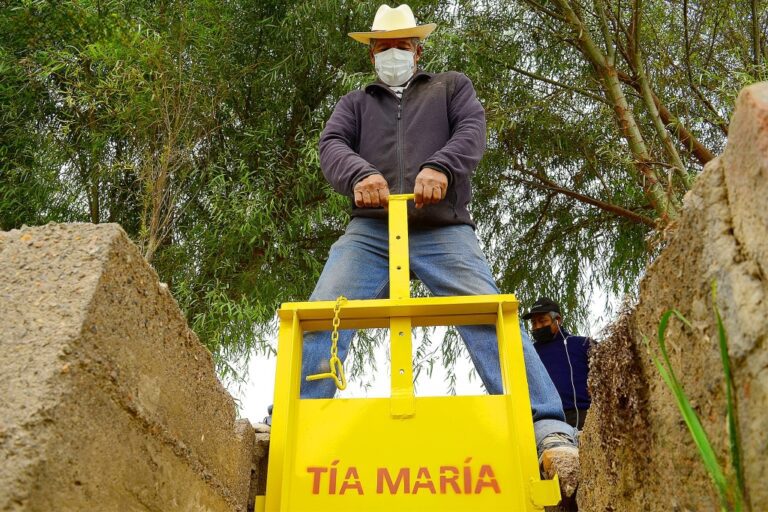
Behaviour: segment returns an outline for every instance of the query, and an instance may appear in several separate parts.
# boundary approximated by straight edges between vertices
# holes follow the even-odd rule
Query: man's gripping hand
[[[444,173],[428,167],[424,167],[416,177],[414,191],[416,208],[421,208],[425,205],[437,203],[445,198],[448,185],[448,179]]]
[[[359,181],[354,187],[354,197],[356,206],[362,208],[388,207],[389,191],[387,182],[381,174],[376,173],[368,176]]]

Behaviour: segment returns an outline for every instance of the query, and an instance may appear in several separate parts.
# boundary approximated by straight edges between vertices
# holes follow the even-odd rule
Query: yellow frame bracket
[[[559,477],[556,473],[553,479],[549,480],[540,480],[535,478],[531,478],[530,483],[530,498],[533,504],[538,507],[542,507],[558,503],[561,499],[559,483]]]

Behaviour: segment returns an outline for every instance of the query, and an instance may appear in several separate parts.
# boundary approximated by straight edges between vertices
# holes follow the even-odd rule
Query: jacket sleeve
[[[353,195],[353,188],[356,183],[365,177],[378,172],[373,166],[354,151],[358,141],[358,130],[356,117],[353,108],[353,102],[350,95],[345,95],[337,104],[319,139],[319,152],[321,168],[326,179],[337,192],[349,196]]]
[[[484,152],[486,145],[486,127],[484,110],[478,99],[474,88],[469,78],[458,72],[454,90],[448,108],[448,117],[452,132],[449,140],[443,147],[428,158],[420,167],[433,167],[448,174],[449,180],[462,179],[469,179],[477,166]]]

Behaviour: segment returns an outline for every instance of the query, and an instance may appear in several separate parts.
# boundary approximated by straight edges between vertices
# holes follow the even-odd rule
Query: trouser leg
[[[414,230],[410,235],[411,269],[435,296],[483,295],[499,293],[487,262],[480,248],[473,230],[468,225],[442,227],[429,230]],[[523,352],[537,443],[550,433],[561,432],[572,434],[573,429],[566,424],[561,402],[557,391],[533,346],[526,331],[521,324]],[[458,327],[481,379],[490,394],[499,394],[503,392],[499,360],[498,345],[495,326],[479,325]]]
[[[353,219],[344,234],[332,247],[324,269],[311,296],[309,301],[332,301],[342,295],[351,300],[380,298],[388,295],[388,240],[386,223],[369,219]],[[323,379],[315,381],[306,381],[306,375],[329,372],[328,362],[331,348],[331,334],[327,331],[305,332],[302,359],[301,398],[332,398],[337,388],[331,379]],[[351,341],[355,331],[341,329],[339,333],[338,346],[338,356],[343,362],[346,358]],[[342,328],[343,326],[343,305],[342,307]]]

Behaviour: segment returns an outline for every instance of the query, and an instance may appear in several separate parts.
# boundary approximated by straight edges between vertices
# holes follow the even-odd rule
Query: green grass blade
[[[719,347],[726,383],[727,415],[727,420],[729,440],[729,445],[731,456],[731,465],[735,473],[738,487],[734,495],[736,510],[741,510],[746,497],[746,489],[741,456],[741,451],[735,394],[735,388],[728,349],[727,334],[716,301],[716,295],[717,289],[716,284],[713,280],[712,287],[712,294],[713,308],[716,320]]]
[[[721,504],[725,511],[728,507],[728,484],[706,433],[697,415],[684,392],[681,385],[674,372],[668,354],[665,341],[665,334],[670,320],[673,315],[690,327],[690,324],[681,313],[675,310],[669,310],[663,314],[659,324],[658,341],[663,359],[663,364],[651,351],[651,357],[661,376],[674,395],[676,402],[708,473],[716,486]]]

